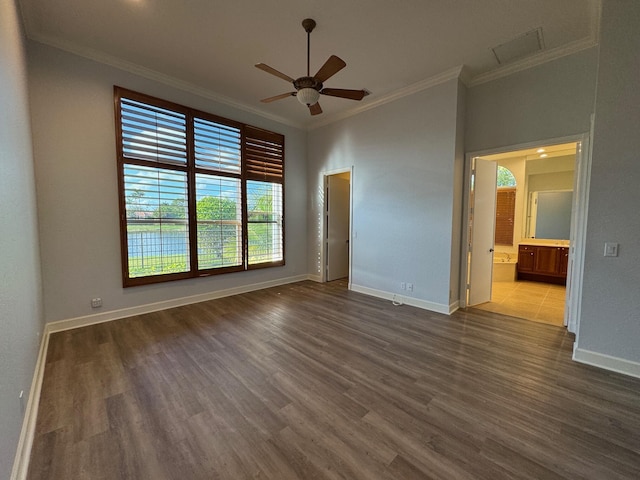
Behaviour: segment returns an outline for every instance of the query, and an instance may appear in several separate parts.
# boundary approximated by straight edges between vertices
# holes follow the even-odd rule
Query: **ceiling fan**
[[[335,55],[331,56],[314,76],[310,76],[310,35],[317,24],[313,19],[304,19],[301,24],[307,33],[307,75],[294,79],[265,64],[261,63],[254,65],[259,69],[292,83],[295,91],[285,93],[260,100],[266,103],[292,96],[296,96],[300,103],[307,105],[312,116],[320,114],[322,110],[318,102],[320,95],[325,95],[361,101],[370,92],[366,90],[359,90],[328,88],[324,88],[323,83],[346,66],[345,62]]]

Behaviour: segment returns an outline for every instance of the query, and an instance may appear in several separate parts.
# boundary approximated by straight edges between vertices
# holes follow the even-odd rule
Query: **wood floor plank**
[[[348,291],[344,280],[325,284],[301,282],[110,322],[51,335],[28,477],[32,480],[118,479],[191,480],[263,479],[286,480],[364,479],[489,480],[544,479],[640,479],[640,380],[572,362],[573,337],[565,329],[472,309],[442,315]]]

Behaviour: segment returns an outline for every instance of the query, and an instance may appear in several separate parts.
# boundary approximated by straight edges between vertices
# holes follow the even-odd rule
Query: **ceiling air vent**
[[[536,54],[544,50],[544,43],[541,26],[515,38],[507,42],[497,46],[491,49],[495,56],[498,63],[502,65],[524,57]]]

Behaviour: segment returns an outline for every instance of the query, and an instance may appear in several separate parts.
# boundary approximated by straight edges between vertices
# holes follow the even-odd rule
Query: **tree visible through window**
[[[495,245],[513,245],[514,225],[515,218],[516,180],[511,171],[502,166],[498,166],[497,177],[496,213],[495,240]]]
[[[123,284],[127,286],[284,264],[283,199],[284,169],[284,136],[276,134],[140,94],[115,87],[122,240],[123,268]]]
[[[516,187],[516,181],[515,177],[510,170],[502,166],[498,166],[497,171],[497,187]]]

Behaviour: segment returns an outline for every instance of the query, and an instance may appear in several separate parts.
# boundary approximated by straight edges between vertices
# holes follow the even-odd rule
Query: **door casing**
[[[327,265],[326,242],[328,226],[327,217],[327,201],[326,194],[328,183],[328,177],[338,174],[345,173],[349,173],[350,179],[349,206],[349,263],[348,288],[351,289],[352,283],[352,268],[353,246],[352,236],[353,228],[353,198],[354,170],[353,166],[349,167],[322,172],[323,180],[323,200],[321,220],[322,224],[320,258],[321,273],[320,278],[323,283],[327,281]]]
[[[460,308],[467,308],[467,293],[470,228],[469,219],[471,204],[471,170],[473,158],[478,157],[563,143],[575,142],[579,143],[576,159],[574,186],[575,197],[572,218],[568,275],[567,282],[569,286],[565,303],[565,324],[569,330],[579,336],[580,310],[580,298],[582,290],[586,233],[586,224],[591,163],[590,133],[583,134],[501,147],[502,148],[467,153],[465,157],[464,189],[463,208],[464,208],[461,253],[462,259],[460,277]]]

